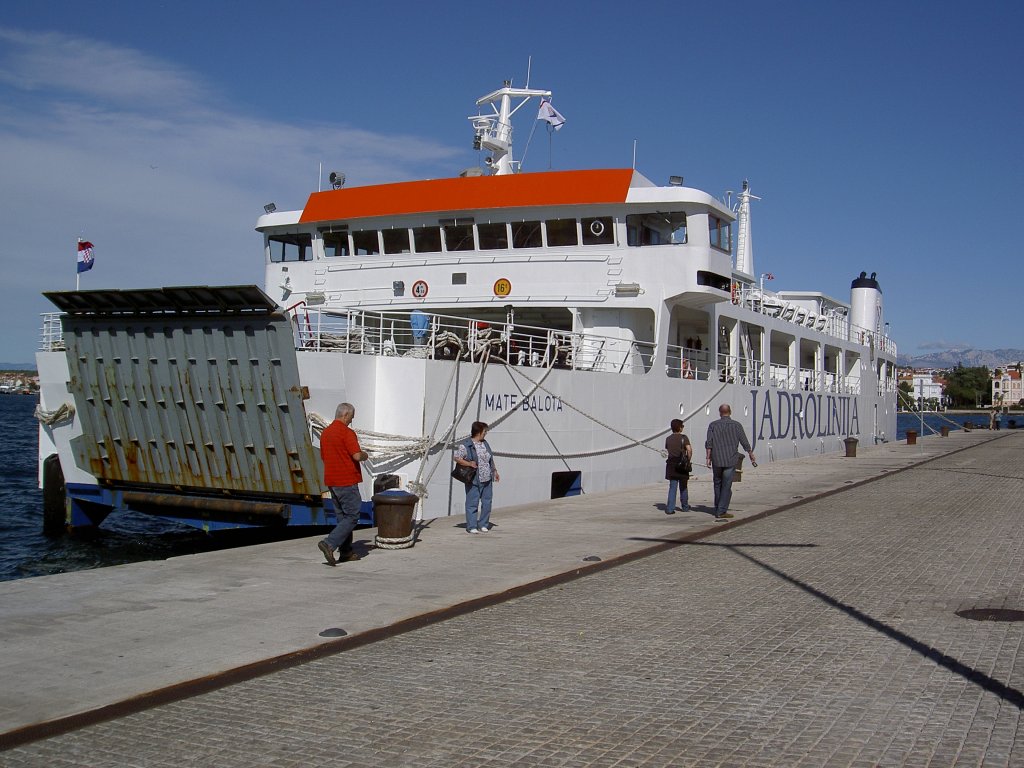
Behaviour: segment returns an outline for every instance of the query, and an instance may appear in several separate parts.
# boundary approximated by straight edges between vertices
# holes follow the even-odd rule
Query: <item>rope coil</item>
[[[37,405],[34,411],[34,417],[42,424],[49,426],[54,426],[63,422],[72,420],[75,414],[75,409],[73,405],[69,403],[65,403],[53,411],[44,410],[41,405]]]
[[[414,545],[415,533],[405,537],[394,538],[375,536],[375,547],[383,549],[399,549],[410,548]]]

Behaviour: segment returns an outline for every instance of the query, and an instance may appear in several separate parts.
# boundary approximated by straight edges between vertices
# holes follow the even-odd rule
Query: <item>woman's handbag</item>
[[[456,463],[450,475],[455,479],[468,485],[474,481],[477,472],[476,468]]]
[[[692,473],[692,461],[684,454],[683,454],[674,468],[675,474],[688,475]]]

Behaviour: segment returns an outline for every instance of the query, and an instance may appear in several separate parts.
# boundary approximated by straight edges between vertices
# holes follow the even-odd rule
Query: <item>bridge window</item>
[[[283,234],[268,236],[271,262],[285,262],[308,261],[312,259],[312,234]]]
[[[674,244],[683,244],[687,243],[687,224],[685,212],[674,212],[666,215],[669,228],[671,229],[670,242]]]
[[[508,236],[507,225],[504,223],[484,223],[477,225],[477,231],[479,242],[479,246],[481,250],[501,249],[508,249]]]
[[[547,238],[547,243],[549,247],[554,247],[575,246],[579,244],[577,228],[577,223],[575,219],[546,220]]]
[[[627,245],[632,246],[641,246],[671,244],[684,244],[688,242],[686,213],[680,211],[627,215],[626,219],[627,233]]]
[[[455,251],[471,251],[475,249],[473,234],[473,226],[470,224],[448,224],[443,227],[446,250],[450,252]]]
[[[665,222],[664,217],[658,214],[634,214],[626,216],[627,238],[627,245],[632,246],[641,246],[658,245],[669,242],[671,231]]]
[[[410,246],[409,233],[407,229],[391,229],[382,231],[384,250],[385,254],[401,254],[410,252]]]
[[[364,230],[362,231],[356,231],[352,233],[353,246],[355,255],[376,255],[381,253],[377,230]]]
[[[442,252],[440,227],[436,226],[427,226],[413,229],[413,239],[416,253],[431,253]]]
[[[325,257],[350,256],[350,249],[347,231],[324,231],[322,237]]]
[[[710,243],[712,247],[731,253],[732,248],[731,233],[731,224],[718,217],[713,215],[709,215]]]
[[[613,221],[611,217],[600,217],[596,218],[585,218],[581,220],[582,238],[583,245],[609,245],[614,243]]]
[[[538,248],[542,246],[541,225],[540,221],[522,221],[511,223],[513,248]]]

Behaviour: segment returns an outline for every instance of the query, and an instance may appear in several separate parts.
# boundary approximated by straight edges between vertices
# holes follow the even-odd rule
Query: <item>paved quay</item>
[[[414,549],[380,553],[331,569],[319,563],[312,539],[0,584],[0,635],[4,644],[0,747],[55,732],[142,703],[189,692],[188,681],[211,680],[239,666],[278,672],[0,752],[2,765],[305,765],[326,760],[342,765],[1024,765],[1024,747],[1017,746],[1024,658],[1018,660],[1024,624],[965,621],[952,613],[962,607],[1023,608],[1024,535],[1020,532],[1024,432],[974,432],[860,449],[856,460],[829,455],[748,468],[733,498],[737,524],[715,526],[702,511],[668,517],[658,510],[665,485],[501,511],[493,533],[469,538],[452,518],[431,522]],[[427,613],[515,598],[398,635],[389,629]],[[692,483],[691,504],[710,499],[707,477]],[[293,667],[286,663],[319,650],[347,650]],[[318,633],[342,627],[349,636],[335,641]],[[665,543],[709,533],[714,535],[682,544]],[[589,568],[588,578],[558,582]],[[549,588],[528,595],[537,581]]]

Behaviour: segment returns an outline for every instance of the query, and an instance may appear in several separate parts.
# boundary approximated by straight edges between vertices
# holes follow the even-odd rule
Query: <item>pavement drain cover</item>
[[[342,637],[347,635],[346,631],[340,628],[329,628],[320,632],[318,636],[325,637]]]
[[[977,621],[1012,622],[1019,622],[1024,621],[1024,611],[1015,609],[995,608],[973,608],[956,611],[956,615],[962,618]]]
[[[584,561],[593,562],[597,562],[602,560],[602,558],[598,556],[594,555],[590,555],[583,558]]]

